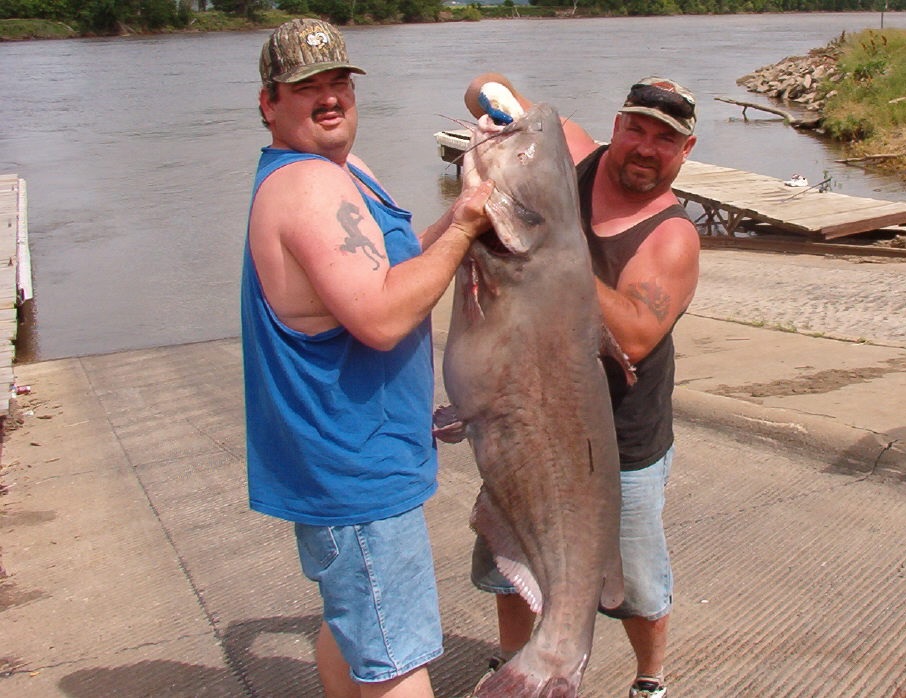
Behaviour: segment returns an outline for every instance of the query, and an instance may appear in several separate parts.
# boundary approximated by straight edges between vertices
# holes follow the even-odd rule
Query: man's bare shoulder
[[[693,256],[697,257],[700,250],[700,237],[694,223],[688,218],[684,216],[675,216],[660,222],[643,243],[642,249],[666,263]]]
[[[694,245],[696,248],[700,246],[700,240],[698,231],[694,222],[686,215],[677,215],[666,219],[655,229],[655,233],[662,231],[669,231],[669,238],[683,245]]]
[[[292,210],[297,206],[316,205],[320,202],[337,198],[355,188],[348,172],[334,162],[318,158],[313,158],[289,164],[277,170],[264,181],[256,197],[256,205],[260,197],[264,197],[261,201],[282,201],[291,205]]]
[[[376,179],[375,175],[365,162],[360,158],[354,154],[350,153],[347,158],[347,162],[351,164],[370,175],[372,177]]]

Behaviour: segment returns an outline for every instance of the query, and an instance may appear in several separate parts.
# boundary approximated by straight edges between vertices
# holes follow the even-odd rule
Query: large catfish
[[[472,527],[487,541],[499,569],[540,616],[529,643],[476,691],[476,697],[575,697],[589,657],[598,602],[612,608],[623,596],[619,538],[620,483],[618,455],[606,375],[599,357],[604,332],[587,244],[581,229],[575,172],[558,115],[552,107],[541,103],[501,130],[475,129],[464,165],[465,184],[491,178],[497,187],[486,207],[494,229],[474,242],[456,276],[454,304],[443,369],[445,384],[458,424],[470,442],[483,482],[472,515]]]

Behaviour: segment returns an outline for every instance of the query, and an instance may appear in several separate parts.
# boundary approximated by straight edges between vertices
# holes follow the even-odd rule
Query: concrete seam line
[[[797,413],[781,408],[766,407],[728,397],[677,387],[674,393],[674,407],[678,417],[720,428],[742,430],[776,440],[801,450],[805,450],[824,459],[829,455],[833,457],[833,465],[861,473],[871,473],[877,470],[906,479],[906,451],[895,446],[896,439],[869,430],[837,423],[830,420]]]

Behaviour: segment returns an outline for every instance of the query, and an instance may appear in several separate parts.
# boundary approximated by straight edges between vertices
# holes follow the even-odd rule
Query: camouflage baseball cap
[[[632,86],[624,104],[619,112],[641,113],[664,122],[680,133],[686,135],[692,135],[696,121],[694,97],[691,92],[674,81],[653,76],[644,78]]]
[[[344,40],[338,30],[328,23],[318,19],[294,19],[279,26],[271,35],[262,48],[259,66],[262,82],[266,84],[272,81],[284,83],[299,82],[321,72],[343,68],[355,73],[365,74],[364,70],[349,63]]]

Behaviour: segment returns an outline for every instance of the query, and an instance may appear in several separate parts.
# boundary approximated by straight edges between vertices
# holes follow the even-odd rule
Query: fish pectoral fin
[[[543,607],[543,594],[510,523],[497,506],[483,484],[478,496],[471,517],[471,525],[476,532],[483,537],[494,558],[494,562],[502,575],[515,587],[534,613],[540,614]]]
[[[466,435],[465,423],[458,418],[455,408],[451,405],[444,405],[436,408],[433,414],[433,424],[432,433],[434,437],[445,443],[458,443],[465,439]]]
[[[602,329],[601,346],[599,351],[602,358],[608,356],[612,357],[620,366],[624,372],[626,383],[630,388],[637,382],[636,367],[629,361],[629,357],[626,355],[606,324],[602,324]]]

